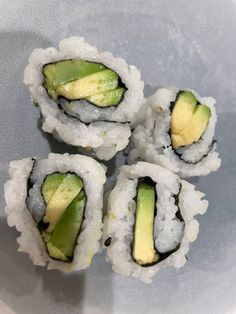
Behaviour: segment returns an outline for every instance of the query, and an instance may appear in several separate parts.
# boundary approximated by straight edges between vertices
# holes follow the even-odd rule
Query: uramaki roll
[[[217,118],[215,110],[215,100],[211,97],[201,97],[195,92],[191,90],[164,89],[159,90],[147,100],[136,117],[137,122],[132,137],[131,143],[132,148],[129,155],[129,162],[132,163],[140,159],[163,166],[183,177],[206,175],[219,168],[221,161],[216,150],[217,145],[214,136]]]
[[[35,49],[31,55],[24,76],[24,82],[29,88],[34,102],[39,105],[43,118],[43,124],[42,129],[46,132],[51,133],[59,140],[74,146],[93,150],[99,159],[108,160],[127,146],[131,133],[129,123],[140,108],[143,101],[143,90],[144,84],[141,80],[140,73],[135,66],[129,65],[121,58],[115,58],[110,52],[103,52],[87,43],[80,37],[71,37],[61,41],[59,48]]]
[[[145,162],[138,162],[137,164],[122,167],[115,186],[108,198],[108,212],[104,224],[104,232],[103,237],[104,245],[107,249],[107,258],[112,265],[113,270],[126,276],[131,276],[139,279],[145,282],[151,282],[153,276],[160,270],[169,266],[179,268],[185,264],[190,242],[195,241],[199,230],[199,224],[194,216],[198,214],[202,214],[206,212],[208,205],[207,200],[202,200],[204,194],[196,190],[194,186],[163,167]]]
[[[19,245],[19,251],[28,253],[34,264],[42,266],[47,265],[48,269],[59,269],[63,271],[81,270],[87,268],[90,264],[94,254],[98,251],[102,230],[103,186],[106,180],[104,167],[90,157],[78,155],[56,154],[50,153],[48,159],[38,160],[30,158],[11,162],[9,171],[10,179],[5,185],[6,213],[9,226],[14,226],[21,233],[17,241]]]

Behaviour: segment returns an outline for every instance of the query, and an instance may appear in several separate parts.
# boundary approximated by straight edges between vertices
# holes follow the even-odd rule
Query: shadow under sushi
[[[123,151],[120,152],[118,152],[111,160],[104,162],[103,160],[102,162],[107,168],[106,177],[107,175],[107,180],[105,184],[105,193],[109,192],[113,187],[117,179],[117,177],[119,173],[120,167],[126,163],[127,156],[125,155]]]
[[[0,107],[0,116],[5,118],[1,122],[1,132],[2,136],[0,157],[1,163],[1,171],[0,182],[2,187],[7,177],[8,179],[7,170],[2,165],[13,159],[26,157],[29,152],[31,147],[32,133],[28,132],[31,121],[22,119],[26,105],[25,100],[24,86],[22,80],[25,66],[30,53],[34,47],[51,45],[50,40],[32,31],[25,31],[0,31],[0,47],[1,63],[0,67],[2,75],[2,79],[0,85],[0,93],[3,106]],[[0,216],[0,246],[1,250],[0,267],[1,272],[0,281],[0,290],[1,298],[5,299],[6,295],[8,299],[12,294],[14,299],[19,296],[29,294],[35,289],[37,282],[33,276],[35,268],[26,254],[17,252],[18,246],[16,240],[19,235],[15,228],[9,228],[5,217],[3,217],[4,199],[5,198],[1,197]],[[16,303],[12,302],[13,308]],[[20,313],[20,309],[18,309],[17,313]]]
[[[78,154],[78,150],[76,147],[69,145],[65,144],[64,142],[60,142],[55,139],[51,134],[47,133],[42,130],[42,120],[43,118],[41,114],[37,122],[37,127],[40,131],[42,135],[47,141],[49,145],[50,149],[51,152],[56,153],[62,154],[66,153],[73,154]]]
[[[52,303],[51,298],[46,294],[47,290],[54,300],[68,303],[69,313],[73,305],[78,305],[78,309],[82,306],[82,302],[84,295],[84,274],[82,273],[65,276],[61,273],[57,271],[47,271],[46,268],[36,267],[32,262],[27,254],[18,251],[17,237],[21,234],[14,228],[9,227],[3,213],[4,205],[4,199],[0,198],[1,202],[0,211],[0,246],[1,250],[0,267],[0,290],[1,300],[7,304],[18,314],[33,313],[42,313],[43,309],[50,313]],[[0,115],[5,118],[1,124],[1,130],[4,130],[4,141],[2,141],[2,148],[0,154],[0,159],[9,161],[15,159],[20,159],[36,153],[42,154],[45,149],[37,139],[38,134],[30,131],[32,126],[36,121],[31,119],[33,110],[28,106],[30,103],[30,96],[23,83],[23,72],[30,54],[34,48],[52,46],[52,42],[48,39],[34,32],[28,31],[5,31],[0,33],[1,72],[4,73],[3,78],[3,84],[0,84],[1,97],[4,104],[0,109]],[[66,147],[62,144],[55,141],[51,145],[52,150],[58,152],[71,152],[70,148]],[[7,177],[7,169],[0,177],[2,187]]]
[[[105,256],[103,251],[102,254],[96,254],[89,268],[78,272],[74,272],[69,274],[65,274],[57,270],[46,270],[46,268],[37,268],[36,272],[42,278],[42,287],[43,291],[48,292],[53,298],[54,302],[61,304],[67,304],[71,306],[76,307],[79,314],[88,313],[94,313],[99,307],[103,314],[108,314],[112,313],[113,304],[113,300],[112,277],[113,273],[109,264],[105,262]]]
[[[58,270],[51,270],[49,271],[45,268],[37,268],[36,273],[41,277],[42,281],[42,289],[50,293],[56,303],[67,303],[78,307],[78,313],[83,313],[82,309],[83,307],[83,302],[85,290],[85,271],[78,272],[74,272],[69,274],[65,274]]]
[[[16,240],[19,235],[15,228],[10,228],[7,224],[6,218],[0,218],[0,231],[1,229],[0,244],[1,252],[0,265],[1,275],[0,286],[1,298],[3,294],[4,296],[4,291],[12,293],[16,296],[22,296],[20,295],[30,294],[31,291],[35,289],[36,283],[32,278],[32,274],[34,273],[34,266],[31,261],[27,255],[17,251],[19,246],[16,241]],[[27,282],[27,284],[22,284],[23,282]]]
[[[2,300],[7,302],[9,293],[14,295],[15,298],[19,297],[23,297],[27,295],[31,295],[33,300],[35,296],[34,292],[39,289],[43,291],[48,292],[56,303],[64,303],[78,307],[78,313],[83,313],[83,301],[85,290],[85,272],[65,274],[57,270],[48,271],[45,267],[35,267],[27,254],[17,251],[19,246],[16,240],[19,234],[14,228],[9,228],[5,219],[0,219],[0,228],[2,236],[0,237],[1,259],[0,257],[1,280],[0,291]],[[23,306],[17,309],[17,313],[24,313]],[[12,305],[14,310],[15,305],[14,302]]]

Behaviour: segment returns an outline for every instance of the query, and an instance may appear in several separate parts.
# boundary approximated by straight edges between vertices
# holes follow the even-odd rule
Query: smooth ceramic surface
[[[57,313],[109,314],[114,313],[140,314],[145,313],[217,314],[236,313],[236,188],[236,60],[235,56],[236,46],[236,1],[212,0],[186,0],[174,1],[166,0],[126,1],[46,1],[0,0],[0,142],[0,179],[1,183],[0,204],[0,313],[34,314]],[[30,156],[45,157],[51,151],[61,153],[67,151],[75,153],[74,149],[58,143],[49,135],[43,134],[40,129],[40,117],[39,110],[32,106],[29,93],[22,81],[24,69],[29,55],[34,48],[57,45],[59,40],[72,35],[84,36],[87,41],[102,49],[109,50],[140,68],[145,84],[145,95],[149,95],[159,87],[174,86],[195,88],[203,96],[213,95],[217,100],[217,110],[219,117],[216,133],[220,155],[223,160],[220,170],[205,177],[191,179],[199,189],[205,192],[210,203],[208,212],[198,219],[201,223],[199,236],[189,252],[187,265],[180,270],[169,269],[158,274],[151,285],[146,285],[134,279],[128,279],[112,272],[110,265],[105,262],[104,254],[97,255],[89,269],[78,274],[64,275],[57,271],[48,271],[43,268],[33,266],[27,255],[17,252],[16,238],[18,234],[15,230],[7,226],[4,211],[3,183],[8,179],[7,171],[9,161]],[[122,164],[122,157],[118,157],[110,163],[109,174],[114,179],[115,163]]]

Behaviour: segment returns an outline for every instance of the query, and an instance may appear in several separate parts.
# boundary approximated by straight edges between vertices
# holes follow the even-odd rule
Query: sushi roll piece
[[[29,158],[11,162],[9,172],[10,180],[4,185],[6,205],[5,209],[8,225],[13,226],[21,233],[17,241],[19,245],[19,251],[28,253],[31,259],[35,265],[45,266],[49,269],[59,269],[66,272],[84,269],[90,265],[94,254],[98,251],[102,232],[103,185],[106,179],[104,167],[90,157],[78,155],[56,154],[50,153],[48,159],[38,160]]]
[[[199,230],[199,224],[194,217],[197,214],[204,214],[208,206],[208,202],[202,199],[204,194],[195,190],[194,186],[186,181],[181,179],[175,174],[167,169],[157,165],[144,162],[139,162],[136,164],[122,167],[116,184],[114,188],[109,195],[108,200],[108,211],[104,223],[104,232],[103,237],[104,245],[107,249],[107,259],[112,265],[113,270],[123,275],[137,278],[147,283],[151,282],[154,275],[160,270],[170,266],[178,268],[185,264],[190,242],[195,241]]]
[[[133,163],[140,159],[163,166],[183,177],[189,177],[209,174],[211,171],[215,171],[219,168],[221,161],[216,151],[217,145],[214,139],[215,126],[217,119],[215,108],[215,100],[211,97],[201,97],[195,92],[191,90],[178,90],[174,89],[160,89],[148,99],[136,117],[135,128],[132,137],[131,150],[129,156],[129,163]]]
[[[31,93],[33,101],[39,105],[43,119],[42,129],[46,132],[51,133],[59,140],[71,145],[84,148],[93,151],[99,159],[109,160],[119,151],[124,149],[127,145],[131,134],[130,127],[130,122],[139,110],[143,101],[143,90],[144,84],[136,67],[129,65],[121,58],[115,58],[110,52],[103,52],[87,43],[80,37],[71,37],[61,41],[58,50],[54,48],[40,49],[35,49],[31,55],[24,74],[24,82],[28,87]]]

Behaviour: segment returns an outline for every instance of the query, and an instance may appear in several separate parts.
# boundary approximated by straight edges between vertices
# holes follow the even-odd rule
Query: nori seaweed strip
[[[32,189],[35,183],[32,179],[32,175],[34,170],[35,165],[37,161],[35,158],[32,158],[33,164],[32,169],[30,173],[29,177],[27,181],[27,192],[26,205],[28,210],[30,211],[30,206],[28,204],[29,193],[30,189]],[[47,229],[48,225],[48,223],[43,223],[45,222],[41,221],[37,224],[37,228],[38,227],[40,231]]]
[[[158,252],[159,256],[159,258],[157,262],[157,263],[162,261],[178,250],[180,246],[180,242],[175,248],[170,251],[163,253]]]
[[[37,225],[38,228],[40,232],[41,232],[47,229],[49,225],[49,223],[46,223],[42,220],[40,220]]]
[[[155,133],[156,129],[155,131],[156,125],[156,120],[154,120],[154,122],[152,131],[152,135],[153,139],[155,137]]]
[[[174,204],[178,207],[178,209],[175,215],[180,221],[184,221],[180,211],[179,204],[179,196],[182,189],[182,184],[180,183],[179,191],[178,194],[175,194],[173,195],[175,202]]]
[[[207,157],[209,153],[213,150],[214,146],[217,142],[217,140],[213,140],[209,146],[209,148],[207,152],[198,160],[194,162],[188,161],[187,161],[181,156],[183,155],[177,152],[177,151],[173,149],[173,150],[175,153],[179,158],[181,160],[188,164],[192,164],[194,165],[200,162],[206,157]]]

